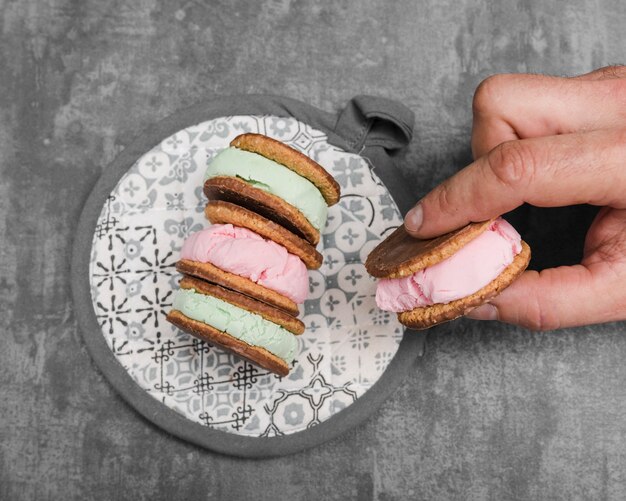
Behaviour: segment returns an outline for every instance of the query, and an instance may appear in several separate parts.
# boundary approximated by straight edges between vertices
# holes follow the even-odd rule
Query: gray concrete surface
[[[213,454],[169,437],[138,416],[117,397],[86,354],[73,314],[68,280],[70,243],[81,206],[105,165],[143,128],[181,107],[221,94],[271,92],[296,98],[333,111],[355,94],[368,93],[397,98],[417,112],[416,139],[402,161],[418,197],[469,160],[470,103],[474,87],[490,73],[516,71],[573,74],[611,63],[626,63],[626,4],[621,0],[551,2],[466,0],[328,2],[280,1],[261,2],[139,1],[0,0],[0,296],[2,345],[0,349],[0,499],[493,499],[626,499],[626,341],[624,323],[546,333],[533,333],[510,327],[460,321],[429,337],[426,356],[413,368],[388,404],[363,426],[333,442],[292,457],[261,461],[239,460]],[[536,250],[535,267],[577,260],[586,224],[594,211],[583,209],[556,211],[526,210],[515,216]],[[540,220],[564,227],[553,235],[539,228]]]

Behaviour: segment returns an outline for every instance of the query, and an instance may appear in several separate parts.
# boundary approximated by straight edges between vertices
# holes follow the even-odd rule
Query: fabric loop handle
[[[410,109],[398,102],[387,98],[365,95],[359,95],[351,99],[340,114],[335,127],[335,132],[349,141],[350,145],[354,150],[359,151],[364,147],[373,146],[379,146],[389,151],[397,150],[406,146],[412,139],[414,119],[414,114]]]

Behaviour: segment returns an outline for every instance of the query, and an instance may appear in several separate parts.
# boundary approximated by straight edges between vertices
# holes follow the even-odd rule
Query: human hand
[[[474,96],[473,111],[472,151],[475,161],[428,193],[405,217],[405,227],[411,235],[422,238],[434,237],[474,221],[483,221],[507,212],[526,202],[539,207],[550,207],[583,204],[603,206],[587,232],[582,263],[526,273],[490,302],[470,312],[469,317],[482,320],[498,320],[541,330],[626,319],[626,66],[604,68],[573,78],[521,74],[492,76],[481,83]]]

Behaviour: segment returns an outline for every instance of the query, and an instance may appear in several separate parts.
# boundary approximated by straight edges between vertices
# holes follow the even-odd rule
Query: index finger
[[[624,164],[626,157],[626,129],[598,131],[504,142],[438,186],[423,198],[405,217],[405,227],[411,235],[421,238],[431,238],[473,222],[482,221],[498,216],[515,208],[525,202],[542,207],[551,207],[587,203],[597,205],[607,205],[619,208],[626,207],[626,169]]]

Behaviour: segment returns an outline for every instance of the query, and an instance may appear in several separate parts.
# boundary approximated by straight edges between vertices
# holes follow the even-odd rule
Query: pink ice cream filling
[[[521,236],[505,219],[497,218],[488,229],[467,244],[450,257],[430,267],[420,270],[409,276],[392,279],[383,279],[378,282],[376,293],[376,303],[380,309],[395,312],[409,311],[415,308],[441,303],[445,304],[468,296],[476,292],[491,282],[507,267],[512,263],[515,257],[521,250]]]
[[[208,262],[223,270],[249,279],[254,282],[289,298],[298,304],[303,303],[307,296],[309,286],[307,269],[301,259],[290,253],[282,246],[275,242],[265,239],[251,230],[227,224],[215,224],[208,228],[190,235],[184,243],[181,252],[181,258],[204,263]]]

